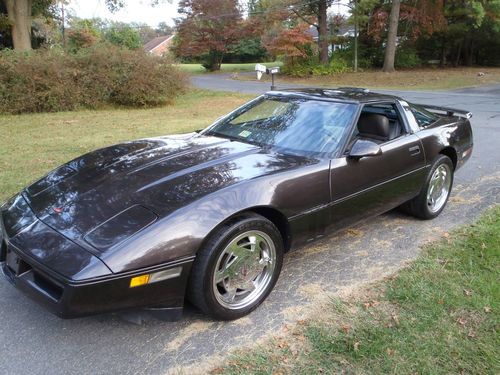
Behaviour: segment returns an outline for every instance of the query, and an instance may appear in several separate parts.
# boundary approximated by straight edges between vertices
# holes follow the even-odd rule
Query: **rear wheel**
[[[193,265],[188,290],[188,297],[190,301],[204,312],[218,319],[227,320],[236,319],[249,313],[262,303],[274,286],[281,270],[283,255],[283,243],[280,233],[273,223],[259,215],[249,214],[235,219],[223,226],[213,234],[199,253]]]
[[[412,215],[422,219],[432,219],[438,216],[444,208],[451,192],[453,181],[453,164],[449,157],[441,154],[435,161],[431,169],[424,187],[418,196],[406,203],[403,208]]]

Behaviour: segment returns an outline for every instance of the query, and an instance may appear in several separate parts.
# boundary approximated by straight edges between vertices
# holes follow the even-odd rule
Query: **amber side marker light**
[[[130,288],[141,286],[147,284],[148,284],[150,276],[151,275],[140,275],[142,276],[138,276],[131,278],[130,283]]]
[[[176,267],[171,269],[160,271],[154,273],[137,276],[130,279],[130,283],[129,287],[132,288],[165,280],[174,278],[180,276],[182,271],[182,267]]]

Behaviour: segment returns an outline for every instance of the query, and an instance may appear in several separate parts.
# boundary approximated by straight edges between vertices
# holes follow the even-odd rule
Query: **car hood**
[[[139,205],[144,206],[160,218],[204,196],[236,183],[315,162],[303,156],[286,155],[267,151],[257,146],[216,137],[192,133],[182,135],[139,140],[109,147],[89,153],[62,166],[25,189],[23,195],[37,216],[48,225],[73,240],[81,239],[88,233],[107,220],[132,207]]]

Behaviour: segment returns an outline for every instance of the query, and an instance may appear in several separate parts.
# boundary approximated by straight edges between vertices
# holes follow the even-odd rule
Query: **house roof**
[[[352,25],[344,24],[345,25],[341,25],[335,35],[338,36],[349,36],[354,35],[354,28]],[[314,40],[318,40],[318,31],[316,27],[314,26],[310,26],[308,30],[309,34],[310,33]]]
[[[156,37],[153,39],[144,44],[144,46],[143,47],[146,52],[149,52],[153,50],[162,44],[170,39],[174,35],[170,35],[168,36],[162,36]]]

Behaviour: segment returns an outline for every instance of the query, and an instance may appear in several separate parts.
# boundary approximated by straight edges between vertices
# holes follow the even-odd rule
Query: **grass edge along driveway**
[[[279,75],[276,82],[279,88],[280,83],[305,85],[311,87],[340,87],[344,86],[353,87],[362,87],[374,89],[424,90],[446,90],[493,85],[500,83],[500,68],[492,67],[462,67],[460,68],[447,68],[443,69],[433,68],[420,68],[404,70],[398,70],[393,73],[384,73],[379,70],[371,70],[356,72],[338,73],[329,75],[304,77],[302,78]],[[234,77],[239,80],[244,80],[255,81],[256,77],[253,75],[238,75]],[[265,74],[262,78],[263,81],[270,81],[270,77]]]
[[[233,354],[227,362],[211,372],[215,374],[331,374],[343,373],[364,374],[498,374],[500,370],[499,357],[499,305],[500,205],[489,210],[475,223],[446,234],[442,240],[427,246],[417,260],[393,276],[344,299],[330,299],[311,320],[301,321],[282,336],[275,337],[255,348]]]

